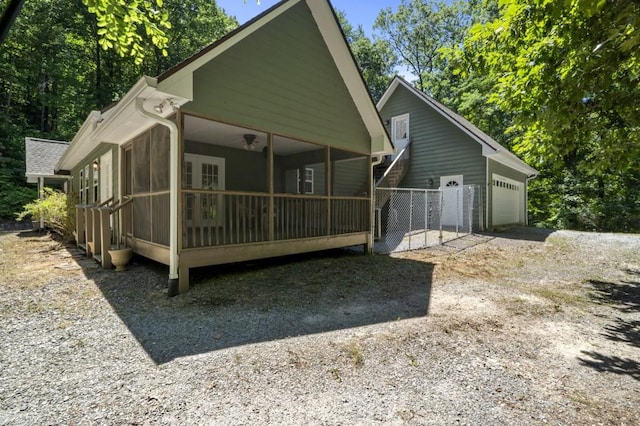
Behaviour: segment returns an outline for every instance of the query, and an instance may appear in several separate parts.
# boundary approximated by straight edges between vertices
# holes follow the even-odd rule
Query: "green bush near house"
[[[75,226],[75,199],[71,195],[49,188],[44,188],[44,197],[33,201],[24,205],[23,211],[17,214],[17,220],[21,221],[26,218],[30,218],[34,221],[38,221],[43,218],[46,226],[66,238],[71,237]]]

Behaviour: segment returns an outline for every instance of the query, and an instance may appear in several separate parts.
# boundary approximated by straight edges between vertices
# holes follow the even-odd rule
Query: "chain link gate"
[[[394,188],[377,188],[375,196],[375,238],[374,251],[378,253],[387,253],[414,250],[439,245],[456,238],[473,232],[474,227],[478,226],[479,222],[477,188],[471,185],[434,190]]]

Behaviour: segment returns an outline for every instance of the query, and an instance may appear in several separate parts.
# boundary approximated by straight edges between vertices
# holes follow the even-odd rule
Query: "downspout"
[[[179,158],[178,133],[178,126],[172,121],[154,114],[144,109],[144,99],[140,98],[136,98],[136,109],[140,114],[161,125],[168,127],[170,131],[170,251],[169,268],[168,293],[169,297],[175,296],[179,293],[178,266],[179,266],[178,243],[178,162]]]
[[[376,210],[375,206],[376,194],[376,183],[374,179],[374,167],[382,163],[384,159],[384,155],[378,155],[380,156],[375,156],[371,164],[371,169],[370,173],[371,179],[371,200],[372,198],[370,213],[371,222],[370,227],[368,250],[370,252],[364,254],[372,254],[374,246],[375,240],[376,231],[375,227],[376,221]]]
[[[38,180],[38,196],[41,201],[45,198],[44,195],[44,177],[39,175]],[[39,230],[45,229],[44,228],[44,216],[40,213],[40,217]]]

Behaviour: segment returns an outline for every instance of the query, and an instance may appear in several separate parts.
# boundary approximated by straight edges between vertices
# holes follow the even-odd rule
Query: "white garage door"
[[[524,218],[525,194],[524,183],[520,182],[495,174],[492,174],[492,206],[493,226],[509,224],[525,224]]]

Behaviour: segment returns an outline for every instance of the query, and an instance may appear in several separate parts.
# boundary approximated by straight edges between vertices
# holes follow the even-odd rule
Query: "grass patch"
[[[502,306],[509,312],[515,315],[522,316],[535,316],[537,317],[550,315],[559,311],[554,306],[544,301],[532,300],[528,298],[520,297],[503,297],[499,303]]]
[[[556,250],[563,251],[567,251],[573,248],[573,245],[569,239],[554,235],[550,235],[545,241],[546,245]]]
[[[328,371],[328,372],[333,379],[338,382],[342,382],[342,377],[341,372],[339,369],[335,368]]]
[[[564,306],[572,306],[577,307],[585,305],[588,301],[586,297],[580,294],[566,292],[561,290],[547,287],[542,287],[538,288],[530,289],[530,293],[536,296],[549,300],[554,306],[555,310],[560,310]]]
[[[365,360],[364,351],[361,345],[357,342],[351,342],[344,346],[344,350],[354,366],[359,367],[363,367]]]
[[[419,365],[419,364],[416,357],[408,353],[404,354],[407,358],[410,366],[413,367],[418,367]]]

